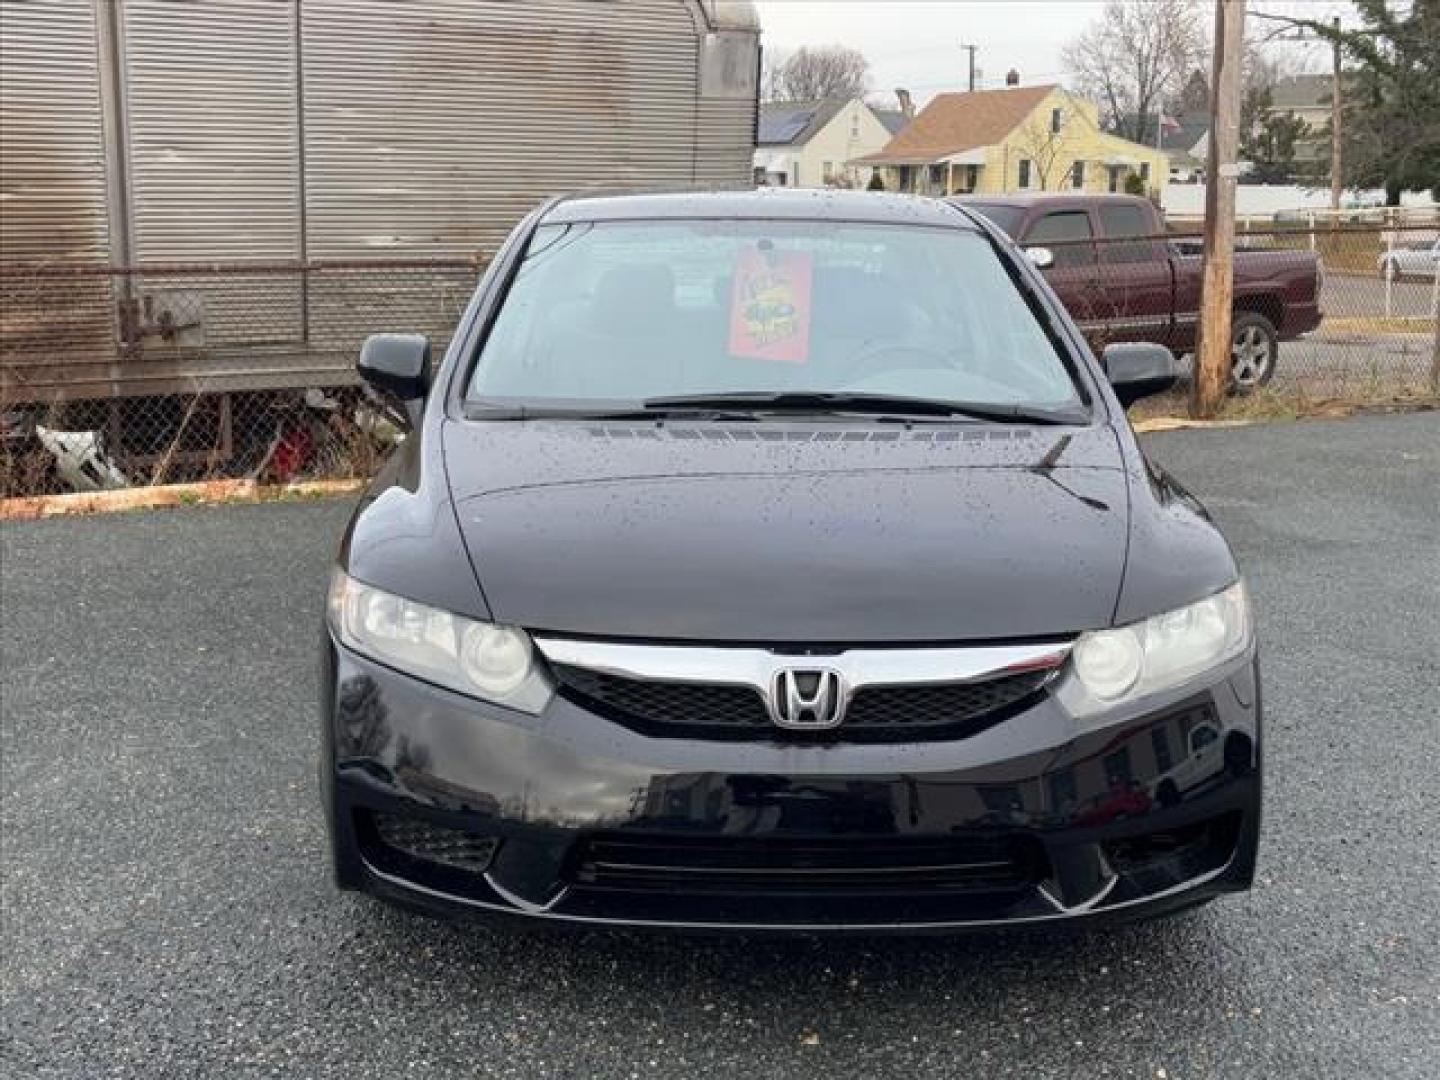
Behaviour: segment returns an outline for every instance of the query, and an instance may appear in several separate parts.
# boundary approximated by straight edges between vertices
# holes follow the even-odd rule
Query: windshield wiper
[[[957,417],[986,421],[1063,425],[1083,422],[1084,416],[1074,410],[1054,410],[1022,405],[980,403],[869,393],[802,391],[776,392],[754,392],[746,391],[647,398],[642,404],[647,409],[742,407],[758,411],[809,412],[840,412],[860,414],[886,414],[900,416]]]
[[[641,421],[680,419],[736,421],[754,421],[753,412],[699,405],[668,408],[651,408],[647,406],[636,408],[570,408],[547,406],[491,406],[471,403],[464,406],[466,419],[492,421],[550,419]]]

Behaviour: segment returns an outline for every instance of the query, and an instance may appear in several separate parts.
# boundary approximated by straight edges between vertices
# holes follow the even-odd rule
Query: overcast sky
[[[940,0],[758,0],[765,48],[786,53],[802,45],[840,43],[860,49],[871,63],[873,92],[890,98],[894,87],[906,87],[921,105],[937,92],[965,89],[969,58],[961,43],[977,45],[976,68],[983,72],[982,89],[1003,86],[1005,73],[1014,66],[1027,84],[1064,80],[1059,57],[1062,46],[1101,13],[1102,0],[971,0],[962,3]],[[1348,4],[1333,0],[1276,0],[1258,5],[1262,10],[1314,17],[1350,11]],[[1324,61],[1313,46],[1281,46],[1303,69],[1313,70]],[[1210,0],[1196,0],[1208,25],[1214,11]]]

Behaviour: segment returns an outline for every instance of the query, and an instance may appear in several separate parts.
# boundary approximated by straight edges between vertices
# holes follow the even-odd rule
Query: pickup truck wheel
[[[1232,324],[1232,361],[1231,384],[1233,391],[1245,393],[1269,383],[1274,374],[1278,357],[1278,335],[1274,326],[1265,316],[1252,312],[1236,312]]]

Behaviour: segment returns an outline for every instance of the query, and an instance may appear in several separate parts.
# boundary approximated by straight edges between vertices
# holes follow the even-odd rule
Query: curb
[[[368,482],[360,479],[300,482],[282,485],[260,485],[256,481],[241,479],[145,487],[108,491],[0,499],[0,520],[30,520],[60,516],[214,504],[243,504],[294,499],[331,497],[350,494],[362,489]]]
[[[1132,427],[1137,434],[1141,434],[1195,428],[1231,428],[1251,425],[1257,421],[1246,419],[1216,420],[1197,420],[1181,417],[1157,417],[1133,422]]]

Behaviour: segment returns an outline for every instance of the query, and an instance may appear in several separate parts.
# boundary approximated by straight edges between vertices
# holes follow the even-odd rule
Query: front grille
[[[841,891],[859,893],[928,890],[969,891],[1001,891],[1026,887],[1043,878],[1044,856],[1036,842],[1020,837],[914,839],[903,837],[856,837],[841,839],[792,839],[776,837],[695,837],[619,832],[597,834],[582,842],[572,877],[573,883],[584,887],[667,892],[790,892]]]
[[[875,728],[898,727],[907,728],[947,726],[986,716],[1008,708],[1036,693],[1048,680],[1053,672],[1045,670],[1012,674],[973,683],[927,684],[862,688],[853,697],[847,715],[846,724]]]
[[[601,706],[604,711],[620,714],[619,719],[680,728],[765,729],[771,726],[764,701],[754,688],[720,684],[667,682],[632,679],[569,666],[556,666],[555,671],[560,683],[575,695]]]
[[[555,675],[569,697],[619,722],[654,735],[684,737],[792,738],[797,736],[772,724],[762,695],[752,687],[702,683],[661,682],[629,678],[566,665],[554,665]],[[963,737],[1005,717],[1011,709],[1037,695],[1054,672],[1043,670],[1004,674],[980,682],[863,687],[853,695],[843,723],[827,736],[857,741],[909,738]],[[797,737],[815,737],[806,732]]]

